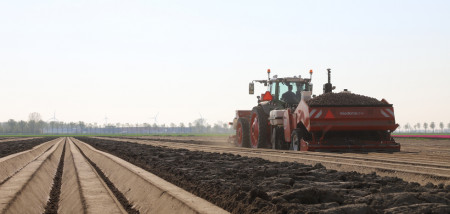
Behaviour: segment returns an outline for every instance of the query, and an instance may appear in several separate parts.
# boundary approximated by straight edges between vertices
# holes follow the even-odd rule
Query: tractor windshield
[[[274,100],[278,100],[286,102],[289,104],[297,104],[300,102],[301,98],[301,93],[304,91],[310,91],[311,89],[306,81],[303,82],[295,81],[277,80],[270,83],[269,89],[274,99]],[[292,88],[291,92],[289,92],[289,87],[293,87]]]
[[[279,86],[278,100],[281,100],[286,102],[290,104],[298,104],[299,100],[300,102],[301,91],[304,90],[304,86],[294,82],[281,82],[280,81]],[[289,93],[289,88],[292,87],[292,91],[291,89]]]

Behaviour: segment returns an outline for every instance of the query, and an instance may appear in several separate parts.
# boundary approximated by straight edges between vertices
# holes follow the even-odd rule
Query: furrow
[[[63,148],[62,140],[60,140],[42,155],[28,164],[17,173],[0,186],[0,213],[43,213],[52,187],[52,182],[56,172]]]

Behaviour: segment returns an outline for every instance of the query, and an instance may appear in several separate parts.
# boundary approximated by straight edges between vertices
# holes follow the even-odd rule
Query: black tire
[[[272,128],[271,141],[272,149],[276,149],[278,150],[283,149],[283,145],[285,144],[284,137],[284,131],[283,127],[274,127]]]
[[[271,147],[269,139],[269,132],[270,132],[267,114],[263,111],[262,107],[258,106],[252,109],[252,114],[250,122],[250,147],[255,148],[269,148]],[[255,132],[253,125],[253,119],[254,115],[257,119],[258,124],[258,133],[256,137]],[[254,145],[253,140],[255,140],[256,145]]]
[[[294,129],[291,135],[291,139],[290,150],[299,151],[300,149],[300,142],[302,138],[301,131],[298,129]]]
[[[245,147],[249,148],[250,146],[250,128],[248,120],[243,118],[239,118],[237,122],[237,126],[236,130],[239,126],[242,127],[242,136],[237,136],[239,135],[238,130],[236,132],[236,138],[235,145],[239,147]],[[240,139],[242,139],[242,142],[239,142]],[[241,137],[243,138],[240,138]]]

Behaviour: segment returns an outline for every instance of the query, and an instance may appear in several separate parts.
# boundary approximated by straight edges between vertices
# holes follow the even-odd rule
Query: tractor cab
[[[311,91],[312,87],[313,86],[309,84],[311,79],[304,79],[300,77],[293,77],[291,78],[275,78],[270,80],[269,90],[273,97],[273,101],[280,101],[285,103],[289,105],[296,105],[300,102],[301,98],[301,92],[306,91]]]
[[[258,103],[263,104],[270,104],[274,106],[279,106],[279,108],[292,107],[296,107],[299,103],[301,99],[301,93],[304,91],[312,91],[312,87],[311,80],[312,70],[310,70],[310,78],[303,78],[299,76],[279,78],[276,74],[270,79],[270,68],[268,71],[268,80],[254,80],[250,85],[249,90],[250,94],[254,94],[254,82],[262,83],[267,86],[267,90],[265,93],[258,97]]]

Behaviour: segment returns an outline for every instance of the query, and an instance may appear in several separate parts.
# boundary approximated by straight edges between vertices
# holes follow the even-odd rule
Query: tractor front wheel
[[[285,144],[284,137],[284,131],[283,127],[273,127],[272,131],[271,138],[272,149],[275,149],[280,150],[278,149],[283,149],[283,145]]]

